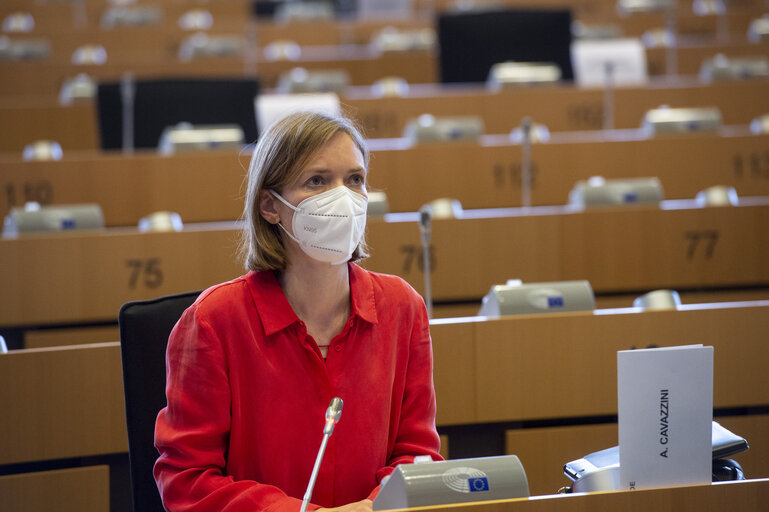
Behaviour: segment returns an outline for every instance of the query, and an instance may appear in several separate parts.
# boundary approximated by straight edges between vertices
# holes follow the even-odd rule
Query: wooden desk
[[[438,81],[438,64],[432,51],[421,51],[378,54],[366,45],[303,47],[301,59],[296,61],[269,61],[248,51],[243,58],[212,58],[181,62],[174,58],[165,59],[160,55],[150,61],[138,55],[119,62],[111,61],[101,66],[79,66],[67,63],[13,62],[0,64],[1,76],[14,78],[0,81],[0,96],[56,95],[65,79],[83,72],[103,80],[118,80],[123,73],[130,71],[138,78],[161,75],[194,76],[258,75],[264,87],[274,87],[280,74],[294,67],[300,66],[312,70],[345,69],[349,74],[352,85],[369,85],[386,76],[400,76],[410,83],[433,83]],[[722,43],[710,42],[677,47],[676,51],[677,59],[677,74],[686,75],[698,74],[704,59],[723,53],[728,56],[769,55],[769,43]],[[648,70],[651,75],[668,74],[665,49],[652,49],[647,51]]]
[[[433,321],[434,377],[438,403],[437,425],[443,430],[458,425],[518,425],[507,433],[507,453],[517,453],[525,463],[532,493],[555,491],[553,481],[541,476],[543,469],[554,473],[555,484],[566,484],[559,472],[563,463],[592,451],[615,444],[606,438],[616,426],[588,424],[592,418],[616,414],[616,351],[655,343],[663,347],[693,342],[714,346],[714,408],[721,410],[769,405],[769,378],[763,368],[769,352],[764,336],[769,328],[769,301],[750,304],[724,304],[719,307],[643,313],[625,311],[609,315],[582,313],[520,316],[484,321]],[[126,451],[119,342],[48,349],[12,351],[0,357],[0,400],[5,414],[0,417],[0,465],[114,453]],[[747,438],[751,446],[743,465],[749,477],[768,477],[765,461],[769,455],[768,414],[750,414],[717,420]],[[450,451],[454,443],[454,433],[448,433]]]
[[[108,226],[135,226],[139,219],[155,211],[168,210],[180,213],[184,222],[229,221],[240,217],[243,205],[243,181],[251,155],[226,152],[182,153],[167,157],[151,152],[140,152],[127,158],[118,153],[100,154],[65,151],[65,157],[59,162],[23,162],[20,156],[0,157],[0,216],[30,200],[45,204],[100,203]],[[671,199],[693,198],[699,191],[716,184],[733,185],[740,196],[769,195],[769,135],[701,135],[644,139],[631,131],[611,133],[553,134],[550,143],[535,145],[532,150],[533,172],[531,199],[533,206],[565,204],[575,184],[594,175],[615,178],[658,176],[663,184],[665,197]],[[440,143],[410,147],[402,141],[371,141],[370,189],[386,191],[391,212],[417,211],[422,205],[439,197],[457,198],[465,209],[517,206],[521,204],[520,174],[521,164],[521,146],[509,144],[505,136],[488,137],[489,145]]]
[[[436,422],[442,426],[544,419],[598,417],[617,414],[616,351],[651,346],[670,346],[698,343],[714,347],[714,408],[731,408],[769,405],[769,375],[763,369],[769,357],[769,345],[765,343],[765,334],[769,328],[769,301],[751,303],[693,306],[681,311],[660,311],[640,313],[626,310],[611,314],[582,313],[516,316],[484,321],[478,318],[433,320],[431,324],[435,363],[434,375],[439,408]]]
[[[432,243],[434,248],[432,284],[434,301],[478,301],[493,285],[516,277],[528,282],[588,279],[596,293],[620,292],[631,293],[660,288],[705,288],[765,286],[769,283],[769,237],[765,236],[769,220],[769,204],[750,206],[670,210],[634,208],[524,216],[433,221]],[[114,321],[120,306],[127,301],[204,288],[244,273],[236,256],[239,232],[233,223],[189,225],[179,233],[139,233],[134,229],[112,229],[105,232],[36,235],[0,240],[0,268],[14,270],[0,274],[0,289],[4,290],[0,304],[0,327]],[[373,255],[364,265],[371,270],[400,275],[420,291],[424,284],[420,268],[419,231],[415,222],[386,222],[372,218],[367,231]]]
[[[434,376],[438,403],[437,423],[448,436],[450,457],[469,456],[468,449],[482,450],[504,440],[505,453],[518,455],[526,469],[532,494],[549,494],[570,483],[561,471],[564,463],[617,444],[616,351],[637,348],[698,343],[714,347],[714,409],[727,411],[760,406],[759,412],[739,416],[726,412],[714,418],[724,426],[749,440],[750,450],[735,457],[749,478],[769,477],[769,413],[769,376],[762,368],[769,355],[764,339],[769,323],[769,300],[739,307],[689,307],[685,310],[640,313],[627,309],[608,315],[585,313],[508,317],[495,320],[434,320],[431,325],[435,362]],[[452,425],[465,425],[460,430],[446,429]],[[612,422],[604,423],[606,416],[616,416]],[[495,429],[481,426],[485,424],[501,425]],[[471,440],[483,436],[485,441]]]
[[[360,121],[368,138],[400,137],[408,121],[426,112],[438,116],[481,116],[487,134],[508,133],[527,116],[544,125],[552,132],[602,129],[604,125],[604,92],[600,89],[579,87],[571,85],[523,88],[493,92],[480,85],[460,87],[422,84],[412,86],[409,96],[393,98],[375,98],[366,87],[352,87],[341,99],[345,111]],[[638,128],[646,112],[661,105],[680,107],[716,106],[722,112],[724,125],[747,125],[758,115],[769,112],[769,80],[747,80],[706,84],[692,76],[676,79],[654,79],[647,87],[625,87],[614,90],[614,128],[625,129]],[[92,101],[62,107],[54,96],[8,98],[0,101],[0,152],[20,153],[25,145],[36,140],[54,140],[60,143],[66,155],[73,151],[99,149],[99,142],[96,107]]]
[[[4,19],[8,14],[21,11],[32,14],[35,21],[33,33],[42,35],[57,30],[83,31],[100,28],[102,14],[114,5],[105,0],[87,0],[83,2],[38,2],[27,0],[4,0],[0,6],[0,19]],[[192,2],[185,0],[155,0],[141,3],[161,8],[162,15],[161,27],[176,25],[178,19],[183,13],[195,9],[204,9],[212,14],[214,28],[236,21],[243,23],[249,19],[252,5],[250,0],[231,0],[211,2]]]
[[[432,234],[433,256],[432,290],[435,301],[464,300],[478,298],[486,294],[493,283],[502,283],[511,278],[519,278],[526,282],[588,279],[596,293],[646,290],[660,288],[716,287],[769,283],[769,268],[764,264],[769,254],[769,238],[765,235],[769,220],[769,205],[742,208],[665,210],[655,209],[616,209],[568,214],[433,221]],[[369,269],[399,274],[419,290],[423,290],[423,276],[418,264],[421,260],[419,231],[414,223],[370,223],[368,238],[375,253],[365,264]]]
[[[581,458],[588,454],[618,445],[618,426],[616,422],[602,423],[565,425],[508,429],[504,435],[505,454],[518,455],[526,471],[531,495],[551,494],[563,487],[571,485],[571,481],[563,474],[563,464]],[[715,416],[715,420],[724,427],[748,440],[750,448],[746,451],[730,457],[739,463],[747,478],[762,478],[769,477],[769,470],[766,466],[766,462],[769,458],[769,414],[747,414],[735,416]]]
[[[659,48],[647,49],[646,53],[648,73],[652,75],[673,74],[689,75],[699,73],[703,62],[707,59],[711,59],[720,53],[730,57],[763,56],[769,55],[769,43],[750,43],[743,40],[742,41],[722,43],[704,42],[694,41],[686,45],[679,43],[676,49],[676,56],[677,68],[673,70],[668,68],[666,48]]]
[[[146,59],[140,55],[134,55],[131,59],[120,62],[109,60],[106,64],[94,66],[76,65],[67,63],[11,62],[0,63],[0,76],[14,78],[0,80],[0,96],[43,96],[56,97],[65,79],[74,77],[79,73],[86,73],[99,80],[116,82],[126,72],[131,72],[137,79],[161,76],[199,77],[230,76],[257,76],[263,86],[269,88],[275,87],[281,74],[296,67],[303,67],[309,70],[341,69],[348,71],[351,85],[369,85],[386,76],[401,76],[410,83],[432,83],[437,81],[437,67],[432,53],[428,51],[418,51],[395,54],[386,53],[379,55],[366,46],[349,47],[316,47],[303,49],[301,61],[269,61],[258,56],[205,58],[184,62],[174,58],[162,58]]]
[[[763,162],[769,136],[724,136],[706,135],[643,139],[637,131],[611,133],[591,132],[580,134],[552,134],[550,142],[532,146],[532,205],[566,204],[569,192],[578,181],[597,175],[609,178],[656,176],[661,180],[666,198],[693,198],[697,192],[714,184],[731,184],[742,194],[763,194],[769,191],[769,161]],[[416,211],[421,205],[434,199],[446,197],[458,199],[465,208],[481,208],[521,205],[521,146],[510,144],[505,136],[485,138],[484,145],[465,143],[440,143],[398,148],[393,143],[406,141],[372,141],[371,188],[387,191],[391,212]]]
[[[685,512],[720,512],[734,510],[763,510],[769,498],[769,479],[763,479],[698,486],[600,493],[565,495],[483,502],[460,505],[447,505],[419,508],[419,512],[583,512],[621,510],[628,512],[666,511]]]
[[[595,130],[604,128],[604,91],[598,88],[585,88],[569,85],[520,88],[493,92],[481,86],[467,86],[413,85],[409,96],[397,98],[375,98],[365,89],[352,89],[342,101],[352,115],[361,120],[368,138],[400,137],[408,121],[426,112],[437,116],[479,116],[484,120],[485,133],[492,134],[508,133],[521,124],[523,117],[530,117],[534,122],[544,124],[551,132],[566,131]],[[627,129],[639,127],[646,112],[661,105],[676,107],[692,107],[717,106],[721,111],[725,125],[746,125],[760,113],[769,111],[769,80],[750,80],[705,84],[693,76],[654,79],[646,87],[621,87],[614,90],[614,128]]]
[[[0,358],[0,403],[4,412],[0,417],[0,425],[4,433],[0,442],[0,465],[118,453],[124,453],[128,450],[123,395],[121,360],[119,342],[99,344],[11,351]]]
[[[0,476],[0,506],[4,510],[19,512],[42,512],[54,510],[58,512],[110,512],[109,467],[104,465]]]

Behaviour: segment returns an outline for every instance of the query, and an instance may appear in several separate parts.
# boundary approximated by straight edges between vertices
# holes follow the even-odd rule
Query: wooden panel
[[[476,417],[476,398],[479,393],[476,384],[479,368],[475,360],[475,352],[474,329],[473,325],[468,323],[463,324],[459,323],[451,326],[451,336],[433,336],[434,368],[434,380],[438,405],[437,424],[444,424],[463,423],[468,416]]]
[[[114,321],[122,303],[204,288],[233,278],[243,273],[242,266],[236,258],[239,232],[229,225],[228,229],[190,229],[177,233],[140,233],[136,230],[56,236],[33,236],[12,240],[0,240],[0,266],[18,271],[3,273],[0,281],[9,294],[7,303],[3,303],[0,324],[31,325],[47,323]],[[11,289],[18,290],[19,295],[12,295]]]
[[[306,48],[300,61],[273,61],[233,57],[203,58],[190,61],[180,61],[176,59],[147,59],[141,54],[121,63],[108,62],[102,65],[92,66],[57,63],[48,63],[44,66],[31,62],[0,62],[0,76],[13,76],[15,80],[0,80],[0,96],[41,96],[56,97],[64,80],[80,73],[86,73],[99,80],[119,80],[123,73],[131,71],[136,79],[157,76],[257,76],[263,87],[270,88],[275,87],[281,74],[297,66],[312,70],[344,69],[350,74],[350,85],[369,85],[386,76],[401,76],[410,83],[432,83],[437,81],[436,61],[430,51],[417,51],[400,54],[376,54],[367,47],[356,47],[345,50],[340,47],[316,47],[315,51]]]
[[[522,88],[495,92],[480,86],[462,88],[424,85],[412,87],[412,95],[398,98],[380,98],[358,92],[341,99],[346,111],[360,120],[368,138],[400,137],[408,121],[424,113],[440,116],[477,115],[483,118],[486,133],[497,134],[509,132],[527,116],[548,127],[550,131],[585,130],[603,129],[604,119],[603,90],[570,86]],[[769,80],[748,80],[704,84],[694,79],[655,80],[647,87],[623,87],[614,91],[614,128],[638,128],[646,111],[664,104],[676,107],[718,106],[726,125],[747,124],[758,115],[769,111]],[[0,116],[7,121],[0,127],[0,151],[20,153],[25,144],[38,139],[51,139],[60,142],[66,155],[75,150],[95,149],[99,147],[95,106],[90,102],[61,107],[54,97],[11,98],[0,103]]]
[[[517,277],[529,282],[587,279],[596,293],[621,292],[628,293],[661,288],[691,288],[748,287],[769,283],[769,237],[765,236],[769,220],[769,206],[744,206],[727,208],[669,210],[647,209],[608,210],[528,216],[433,221],[433,242],[435,258],[432,286],[434,301],[478,301],[495,284]],[[179,233],[140,233],[131,229],[116,229],[103,232],[36,235],[0,240],[0,267],[17,269],[0,275],[0,288],[5,291],[0,309],[0,326],[27,326],[47,323],[113,321],[123,302],[204,288],[244,273],[237,255],[239,233],[233,223],[191,226]],[[367,236],[374,255],[363,263],[371,270],[399,275],[422,291],[424,282],[418,263],[419,233],[415,222],[391,223],[371,219]]]
[[[136,226],[140,218],[156,211],[171,211],[179,213],[185,223],[190,223],[220,220],[234,220],[240,217],[243,209],[243,178],[249,163],[249,156],[229,151],[216,151],[163,157],[154,153],[141,152],[129,157],[116,153],[101,155],[91,153],[68,156],[57,162],[23,162],[19,159],[8,159],[0,163],[0,186],[5,193],[0,196],[0,211],[4,216],[12,206],[21,206],[27,201],[33,200],[43,204],[68,204],[95,202],[100,204],[108,226]]]
[[[96,114],[94,107],[89,103],[60,107],[54,99],[42,99],[33,103],[8,102],[4,101],[0,115],[3,121],[0,125],[0,151],[13,153],[20,157],[25,146],[38,140],[50,140],[57,141],[65,152],[77,150],[97,149],[99,145]]]
[[[526,472],[531,495],[555,494],[560,488],[571,485],[571,481],[563,474],[563,465],[593,452],[618,445],[618,432],[616,423],[603,425],[588,425],[561,427],[531,428],[508,430],[505,435],[506,453],[518,456]]]
[[[92,466],[79,468],[0,476],[0,509],[15,512],[48,512],[54,510],[58,512],[109,512],[109,466]]]
[[[676,48],[676,70],[669,69],[666,59],[666,48],[654,48],[646,50],[647,68],[650,75],[674,74],[687,75],[695,75],[699,73],[703,62],[721,53],[728,57],[764,56],[769,55],[769,43],[749,43],[743,39],[738,42],[721,44],[705,43],[697,43],[684,47],[680,45]]]
[[[769,324],[766,305],[746,307],[600,315],[585,313],[519,316],[486,321],[469,322],[475,332],[472,338],[466,334],[466,322],[436,321],[431,327],[436,361],[450,357],[455,343],[473,344],[474,355],[462,357],[466,367],[459,375],[441,374],[441,367],[436,366],[435,379],[438,402],[438,424],[443,425],[610,415],[616,414],[616,352],[634,347],[670,346],[698,343],[715,347],[714,408],[769,405],[769,375],[764,371],[765,361],[769,360],[769,347],[764,340]],[[472,407],[466,407],[467,397],[454,404],[452,391],[470,385],[476,392]]]
[[[441,435],[440,437],[440,441],[441,445],[439,453],[444,459],[448,459],[449,455],[449,437],[445,435]]]
[[[720,209],[665,210],[635,209],[594,211],[572,214],[453,220],[434,220],[431,240],[434,252],[432,290],[434,301],[461,300],[476,300],[486,294],[492,285],[516,277],[528,282],[587,279],[597,293],[671,288],[710,287],[755,285],[769,281],[769,269],[763,264],[769,256],[769,237],[765,236],[769,220],[769,208],[756,206]],[[401,275],[418,290],[423,290],[423,275],[417,263],[420,244],[418,227],[412,223],[387,223],[370,221],[367,239],[373,249],[373,256],[364,262],[368,269]]]
[[[705,291],[697,290],[678,290],[682,305],[730,302],[755,301],[769,301],[769,288],[745,288],[743,289],[717,289]],[[477,315],[481,305],[481,299],[476,301],[456,303],[440,303],[435,305],[433,311],[433,318],[471,317]],[[595,297],[597,309],[628,308],[633,306],[633,301],[642,294],[636,293],[634,294],[617,294],[599,295]]]
[[[769,480],[763,479],[707,485],[599,493],[586,493],[469,503],[462,504],[419,507],[420,512],[584,512],[605,511],[646,512],[654,511],[665,512],[698,512],[753,511],[765,510],[765,506],[769,499]]]
[[[20,206],[31,199],[46,204],[100,203],[108,226],[136,225],[140,218],[154,211],[167,210],[178,212],[186,223],[238,219],[242,212],[244,179],[250,156],[231,151],[216,151],[163,157],[150,152],[125,157],[119,154],[70,153],[58,162],[23,162],[19,156],[0,158],[0,214],[5,215],[12,206]],[[769,195],[769,135],[717,136],[704,135],[643,140],[611,140],[591,132],[580,139],[537,145],[532,150],[533,179],[531,196],[533,205],[563,205],[577,181],[599,174],[607,178],[660,177],[667,199],[694,198],[697,192],[715,184],[732,185],[740,196]],[[521,167],[521,147],[513,145],[435,144],[399,149],[377,145],[372,152],[370,188],[386,191],[391,212],[417,211],[424,203],[443,197],[457,198],[465,209],[505,207],[521,205],[520,171]]]
[[[176,57],[165,58],[160,53],[149,58],[143,53],[132,54],[119,62],[112,60],[101,66],[86,66],[54,61],[42,66],[34,62],[13,62],[0,64],[1,76],[13,76],[14,80],[0,81],[0,95],[32,96],[45,95],[52,97],[56,94],[65,78],[86,72],[97,78],[117,80],[125,71],[130,71],[138,78],[156,75],[209,76],[240,74],[257,75],[265,87],[275,87],[280,74],[296,66],[312,69],[345,69],[350,75],[351,85],[369,85],[386,76],[400,76],[410,83],[433,83],[438,81],[438,63],[433,51],[418,51],[379,54],[365,45],[304,47],[300,61],[270,61],[248,52],[242,57],[228,57],[199,59],[188,62],[179,61]],[[720,53],[730,56],[769,55],[769,43],[731,43],[721,44],[711,42],[689,47],[676,48],[678,75],[697,75],[704,60]],[[665,49],[647,49],[648,70],[651,75],[668,74]]]
[[[409,96],[398,98],[379,98],[358,93],[345,99],[344,103],[351,115],[359,118],[371,138],[397,137],[401,136],[408,120],[425,113],[442,116],[477,115],[484,120],[485,133],[495,134],[508,133],[527,116],[548,127],[551,132],[602,129],[604,125],[604,90],[563,85],[519,88],[494,92],[481,87],[443,87],[437,86],[413,86]],[[664,104],[674,107],[719,106],[725,124],[747,124],[760,113],[769,112],[769,100],[765,92],[769,84],[768,80],[750,80],[705,84],[691,78],[653,80],[647,87],[624,87],[614,90],[614,128],[639,128],[645,112]]]
[[[27,462],[127,452],[128,446],[126,432],[119,342],[50,349],[35,349],[11,351],[0,358],[0,402],[3,413],[0,417],[0,465]]]
[[[570,191],[578,181],[597,175],[608,178],[659,177],[667,199],[694,198],[697,192],[715,184],[727,184],[735,187],[739,195],[765,195],[769,190],[769,160],[764,161],[769,147],[769,136],[748,135],[731,137],[704,135],[632,140],[590,132],[578,139],[558,142],[554,134],[551,142],[532,146],[532,205],[558,205],[567,203]],[[457,198],[465,209],[521,206],[521,147],[516,145],[488,145],[437,143],[399,150],[374,146],[371,164],[370,187],[386,191],[391,212],[415,211],[424,203],[443,197]]]
[[[717,289],[705,291],[696,289],[690,290],[679,290],[679,294],[682,304],[700,304],[726,302],[755,301],[764,300],[769,300],[769,288],[748,288],[744,289]],[[640,294],[623,295],[618,295],[596,296],[596,307],[599,309],[632,307],[634,301]]]
[[[119,332],[117,326],[107,326],[105,327],[93,327],[62,329],[38,330],[26,331],[24,338],[24,348],[30,349],[83,344],[110,342],[119,340]]]
[[[563,465],[586,455],[618,444],[618,428],[616,422],[611,424],[537,428],[510,430],[506,432],[506,454],[516,454],[521,460],[527,474],[531,495],[552,494],[561,487],[570,485],[571,481],[563,474]],[[713,418],[730,431],[747,439],[750,446],[749,450],[731,457],[740,463],[747,478],[769,478],[769,469],[765,463],[769,458],[769,415],[745,415],[743,416],[719,417]]]

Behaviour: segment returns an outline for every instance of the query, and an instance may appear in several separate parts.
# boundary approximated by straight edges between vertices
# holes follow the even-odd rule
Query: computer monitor
[[[525,62],[553,62],[561,68],[562,80],[573,80],[573,73],[570,54],[572,14],[570,10],[506,9],[466,13],[449,13],[438,16],[438,33],[440,52],[440,74],[442,83],[463,82],[486,82],[492,64],[508,61]]]
[[[134,85],[134,148],[157,148],[164,128],[185,122],[195,125],[239,124],[242,128],[247,143],[256,141],[258,136],[255,108],[255,99],[259,91],[258,80],[237,78],[227,79],[177,79],[137,80]],[[101,149],[121,149],[123,145],[123,104],[120,82],[99,83],[97,97]]]

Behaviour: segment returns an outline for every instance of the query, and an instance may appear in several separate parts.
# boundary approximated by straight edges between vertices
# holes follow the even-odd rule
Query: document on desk
[[[617,356],[618,372],[618,410],[620,465],[620,489],[637,489],[711,483],[712,477],[712,439],[711,432],[713,401],[713,348],[699,345],[620,351]]]

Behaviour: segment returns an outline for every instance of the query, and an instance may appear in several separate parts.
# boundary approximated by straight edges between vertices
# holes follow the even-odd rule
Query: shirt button
[[[336,345],[335,346],[335,351],[340,352],[342,349],[342,345],[338,345],[340,344]]]

